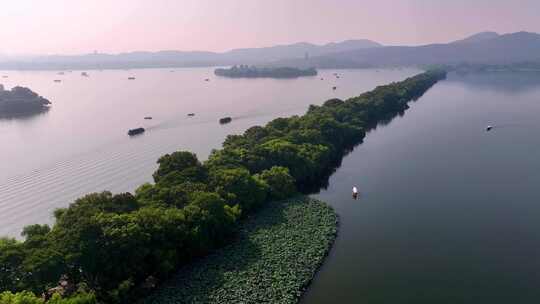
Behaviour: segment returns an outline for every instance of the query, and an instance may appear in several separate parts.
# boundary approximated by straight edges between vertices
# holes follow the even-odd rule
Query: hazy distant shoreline
[[[322,45],[303,43],[257,48],[237,49],[221,53],[198,51],[193,52],[179,51],[137,52],[114,54],[95,53],[80,55],[59,55],[4,59],[0,58],[0,70],[90,70],[113,69],[173,68],[232,66],[243,64],[260,67],[281,67],[326,69],[404,67],[430,66],[434,65],[451,66],[461,66],[472,65],[506,67],[520,65],[520,70],[540,69],[540,34],[528,32],[520,32],[505,34],[498,34],[494,32],[482,32],[460,40],[444,43],[415,46],[385,46],[370,40],[350,40]]]
[[[221,68],[215,69],[214,73],[216,76],[232,78],[293,78],[315,76],[318,74],[317,70],[313,68],[305,69],[292,68],[288,67],[264,68],[260,68],[253,66],[242,65],[238,66],[234,65],[234,66],[228,69]]]

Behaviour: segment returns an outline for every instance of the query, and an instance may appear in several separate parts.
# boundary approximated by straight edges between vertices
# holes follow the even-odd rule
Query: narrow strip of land
[[[443,71],[428,71],[402,81],[385,85],[347,100],[332,99],[319,106],[311,105],[305,115],[276,119],[263,126],[253,126],[240,135],[228,135],[221,150],[214,150],[206,162],[201,163],[193,153],[180,151],[162,156],[158,161],[159,167],[153,175],[154,183],[141,185],[134,193],[114,194],[107,192],[89,194],[77,200],[67,208],[55,211],[56,222],[52,228],[46,225],[32,225],[24,229],[25,242],[0,238],[0,290],[9,291],[2,296],[10,297],[12,292],[29,291],[50,296],[60,292],[66,301],[73,297],[86,298],[104,303],[129,303],[142,299],[180,269],[176,286],[165,290],[172,291],[172,298],[164,294],[166,301],[181,302],[186,296],[191,303],[208,302],[256,302],[264,298],[273,302],[294,303],[320,264],[335,234],[335,215],[319,203],[274,203],[317,188],[327,183],[329,176],[339,165],[344,155],[363,140],[367,131],[381,121],[385,121],[406,110],[410,101],[418,98],[447,74]],[[231,242],[238,234],[238,225],[245,225],[238,243]],[[209,259],[196,262],[210,254],[215,254]],[[282,211],[282,222],[276,221]],[[184,277],[194,284],[185,284]],[[213,252],[229,245],[224,251]],[[309,209],[315,206],[323,209]]]

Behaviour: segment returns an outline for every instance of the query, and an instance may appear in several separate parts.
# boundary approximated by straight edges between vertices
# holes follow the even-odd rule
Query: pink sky
[[[259,47],[303,41],[318,43],[364,38],[374,40],[384,44],[406,44],[413,45],[456,40],[475,32],[491,30],[503,33],[524,30],[540,33],[540,0],[532,0],[321,0],[4,0],[0,5],[0,53],[18,54],[85,53],[94,51],[114,53],[138,50],[202,50],[221,51],[242,47]]]

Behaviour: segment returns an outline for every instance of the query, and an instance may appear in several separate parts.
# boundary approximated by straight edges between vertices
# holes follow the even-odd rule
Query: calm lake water
[[[304,303],[537,303],[540,297],[540,135],[540,73],[492,73],[481,75],[452,76],[436,85],[406,111],[405,115],[369,133],[364,143],[344,158],[341,168],[331,177],[328,189],[314,196],[331,204],[341,217],[340,233],[332,251],[304,298]],[[361,194],[359,200],[351,200],[351,187],[357,185]],[[484,130],[488,124],[495,128],[489,133]]]
[[[330,179],[329,187],[314,196],[331,204],[341,216],[340,232],[334,248],[303,299],[306,303],[537,303],[540,293],[540,135],[540,73],[492,73],[480,75],[453,75],[433,87],[402,116],[368,133],[365,142],[344,158],[342,165]],[[156,159],[162,154],[181,149],[194,151],[204,160],[212,148],[219,147],[225,136],[277,117],[304,113],[308,104],[320,104],[328,98],[354,96],[377,85],[399,80],[419,72],[415,70],[366,70],[338,71],[343,76],[336,80],[328,69],[319,77],[290,80],[215,78],[207,68],[174,70],[92,71],[87,79],[74,72],[60,75],[50,72],[4,72],[10,77],[1,81],[9,88],[15,85],[26,85],[54,102],[49,113],[25,119],[0,120],[1,157],[0,184],[0,235],[17,236],[24,225],[35,223],[50,223],[53,209],[67,205],[82,194],[100,190],[130,191],[143,182],[150,181]],[[139,126],[148,127],[148,132],[135,138],[127,138],[127,129]],[[224,116],[234,116],[232,124],[220,126],[216,120]],[[359,200],[351,200],[351,187],[357,185],[361,193]],[[484,130],[487,125],[495,126],[491,133]],[[142,119],[149,115],[155,117],[150,122]],[[190,111],[197,114],[192,118],[185,117]],[[135,76],[136,80],[128,81],[127,76]],[[52,83],[58,77],[63,83]]]
[[[332,97],[347,98],[392,81],[398,81],[421,71],[411,69],[395,70],[381,70],[321,71],[320,76],[286,80],[266,79],[231,79],[214,77],[212,68],[165,69],[88,71],[90,77],[80,77],[81,71],[59,75],[55,72],[24,72],[2,71],[0,81],[8,89],[16,85],[27,86],[50,100],[53,104],[50,112],[23,119],[0,119],[0,158],[2,162],[0,169],[0,235],[18,236],[24,225],[36,223],[51,223],[53,209],[66,206],[78,197],[91,192],[109,190],[115,192],[132,191],[142,183],[150,181],[159,156],[179,150],[193,151],[202,159],[206,159],[212,149],[220,147],[226,135],[241,132],[254,125],[263,124],[276,117],[304,114],[309,104],[319,104]],[[132,138],[125,135],[128,129],[141,126],[148,128],[145,134]],[[220,126],[217,119],[226,116],[234,117],[231,124]],[[342,77],[337,80],[333,75],[337,71]],[[185,115],[194,112],[196,117],[189,118]],[[152,116],[153,120],[144,120],[144,116]],[[61,79],[62,83],[54,83],[53,79]],[[331,90],[333,85],[338,87],[336,91]],[[127,80],[132,75],[136,80]]]

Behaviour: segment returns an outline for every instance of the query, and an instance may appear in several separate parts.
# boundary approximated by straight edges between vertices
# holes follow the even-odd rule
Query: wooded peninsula
[[[409,102],[420,97],[433,85],[447,76],[445,71],[431,70],[392,84],[379,86],[373,90],[346,100],[332,99],[319,106],[311,105],[305,115],[274,119],[264,126],[253,126],[240,135],[228,135],[221,149],[214,150],[207,161],[201,163],[193,153],[181,151],[161,156],[158,161],[159,166],[153,175],[154,183],[141,185],[134,193],[113,194],[109,192],[87,194],[67,207],[54,211],[55,225],[28,225],[22,233],[24,241],[6,238],[0,239],[0,291],[0,303],[50,303],[54,304],[131,303],[145,299],[174,274],[190,276],[197,263],[207,263],[209,271],[194,274],[202,282],[211,282],[212,270],[226,262],[227,267],[242,267],[248,259],[252,262],[249,267],[257,277],[260,265],[254,259],[265,257],[234,255],[247,244],[234,245],[251,236],[256,238],[259,246],[265,246],[269,271],[263,273],[273,275],[272,261],[279,259],[279,244],[289,244],[282,239],[292,234],[303,235],[300,251],[308,248],[318,253],[306,256],[291,270],[290,277],[266,285],[253,296],[270,299],[280,294],[292,303],[298,300],[301,292],[316,270],[332,243],[336,222],[334,214],[319,203],[302,200],[296,206],[293,198],[325,183],[344,155],[363,140],[368,129],[406,110]],[[220,298],[221,293],[214,290],[210,292],[199,284],[192,292],[213,296],[200,302],[218,303],[222,301],[240,303],[245,293],[254,291],[246,287],[253,283],[248,276],[246,281],[236,281],[235,294],[227,295],[233,298]],[[270,225],[267,219],[275,219],[281,213],[284,221],[299,221],[298,230],[281,233]],[[324,224],[314,225],[317,214]],[[204,256],[218,260],[199,261]],[[247,229],[253,233],[247,235],[240,229]],[[175,291],[177,295],[183,296],[185,291]],[[273,281],[273,277],[256,278]],[[175,297],[174,301],[183,302],[182,298]],[[276,233],[273,238],[264,233]],[[182,279],[175,276],[171,282]]]

